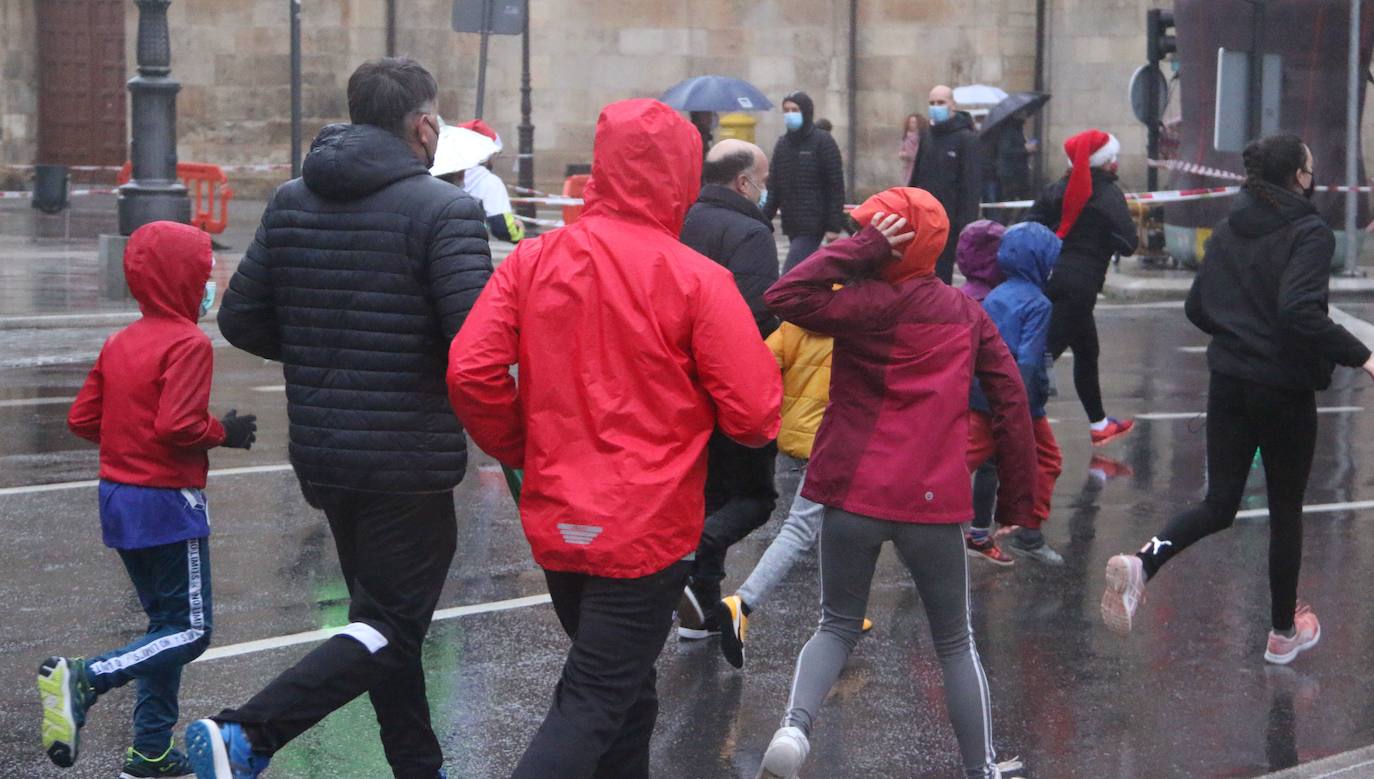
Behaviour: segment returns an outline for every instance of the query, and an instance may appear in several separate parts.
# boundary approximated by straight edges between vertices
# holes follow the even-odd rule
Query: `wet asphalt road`
[[[1102,450],[1108,481],[1091,476],[1087,429],[1064,359],[1057,368],[1061,396],[1049,409],[1066,459],[1046,536],[1069,560],[1061,570],[1019,561],[1012,569],[974,568],[975,632],[992,686],[996,742],[1004,754],[1025,756],[1035,777],[1146,777],[1255,776],[1374,742],[1374,618],[1366,591],[1374,553],[1370,510],[1308,513],[1301,594],[1323,618],[1323,643],[1287,669],[1266,668],[1262,658],[1268,612],[1265,521],[1252,517],[1179,557],[1151,586],[1139,630],[1127,641],[1106,632],[1098,617],[1102,567],[1109,555],[1136,547],[1203,490],[1203,420],[1189,417],[1142,421],[1135,434]],[[93,654],[121,644],[142,631],[142,615],[115,553],[101,547],[94,488],[81,486],[38,492],[27,486],[94,479],[97,452],[65,431],[66,403],[30,401],[73,397],[108,329],[0,330],[0,751],[6,777],[114,777],[128,736],[132,690],[114,691],[92,709],[79,765],[68,772],[52,768],[39,750],[34,668],[46,654]],[[920,601],[893,555],[884,553],[869,610],[877,628],[860,645],[821,715],[804,777],[955,777],[960,772]],[[793,664],[818,615],[815,559],[800,565],[751,623],[749,664],[742,674],[725,665],[713,643],[668,642],[659,665],[662,711],[653,745],[656,778],[752,777],[785,705]],[[347,605],[324,518],[305,505],[288,470],[211,477],[215,648],[343,624]],[[425,649],[431,702],[451,778],[505,777],[544,714],[567,644],[548,605],[527,605],[437,621]],[[1105,397],[1113,415],[1200,411],[1205,406],[1205,357],[1191,349],[1205,342],[1175,308],[1107,308],[1101,311]],[[457,495],[461,541],[440,608],[496,602],[544,592],[499,471],[490,459],[476,453]],[[1307,505],[1374,499],[1374,447],[1369,446],[1374,392],[1364,378],[1342,369],[1318,405],[1346,409],[1324,414]],[[257,413],[261,430],[253,451],[213,451],[212,469],[282,465],[286,460],[286,416],[280,369],[218,342],[213,409]],[[360,699],[279,753],[268,776],[305,779],[388,777],[369,705]],[[307,649],[298,645],[197,662],[183,677],[183,723],[240,702]],[[776,530],[795,487],[795,474],[782,473],[776,519],[731,554],[729,584],[740,582]],[[1255,471],[1244,507],[1263,508],[1263,475]],[[1369,320],[1374,307],[1355,305],[1346,309]]]

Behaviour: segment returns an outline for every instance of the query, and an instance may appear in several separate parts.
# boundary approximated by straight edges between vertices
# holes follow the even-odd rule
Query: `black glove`
[[[239,417],[236,409],[231,409],[220,421],[225,431],[224,447],[249,450],[256,439],[256,416],[251,414]]]

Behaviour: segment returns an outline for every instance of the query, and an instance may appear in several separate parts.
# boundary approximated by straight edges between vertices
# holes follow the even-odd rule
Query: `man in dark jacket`
[[[681,242],[730,270],[759,327],[760,337],[765,338],[779,325],[762,300],[764,292],[778,279],[777,251],[770,226],[757,205],[767,194],[769,160],[758,146],[728,138],[715,145],[707,155],[703,171],[704,187],[686,218],[681,235]],[[717,430],[708,442],[708,466],[705,492],[707,516],[689,581],[678,609],[680,637],[695,640],[719,634],[722,617],[729,619],[729,613],[719,614],[726,550],[768,521],[775,504],[774,467],[777,451],[775,442],[756,449],[735,442]]]
[[[764,215],[769,223],[781,210],[783,233],[789,237],[789,251],[783,267],[784,273],[817,250],[822,243],[838,238],[844,226],[844,179],[842,158],[838,146],[831,135],[814,125],[814,102],[805,92],[797,91],[785,97],[782,106],[787,131],[776,143],[769,172],[772,189],[764,205]]]
[[[949,240],[936,265],[936,276],[947,283],[952,281],[958,236],[964,227],[979,218],[979,208],[982,191],[982,154],[972,118],[968,113],[958,110],[951,87],[940,85],[932,90],[929,97],[930,127],[923,135],[909,185],[929,191],[945,208],[950,224]]]
[[[290,420],[290,457],[309,503],[326,513],[350,596],[349,625],[287,670],[243,706],[191,725],[186,737],[193,759],[213,760],[215,750],[250,768],[240,775],[256,776],[273,753],[321,719],[366,691],[371,699],[394,776],[433,779],[441,774],[442,754],[430,724],[420,650],[457,544],[453,491],[466,467],[465,438],[446,397],[447,350],[492,271],[482,207],[474,198],[429,174],[438,142],[437,85],[428,71],[409,59],[383,59],[362,64],[347,84],[351,125],[329,125],[318,134],[304,163],[303,176],[279,186],[229,287],[217,321],[224,336],[238,348],[283,363]]]

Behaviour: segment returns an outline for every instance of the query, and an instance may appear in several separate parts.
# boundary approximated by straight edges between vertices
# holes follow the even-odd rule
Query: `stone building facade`
[[[857,106],[855,127],[848,121],[849,3],[844,0],[642,0],[618,4],[593,0],[530,0],[536,179],[541,189],[557,190],[567,164],[588,162],[599,107],[617,99],[656,95],[682,78],[705,73],[733,74],[751,81],[776,101],[798,87],[811,93],[847,153],[851,132],[857,145],[855,188],[859,196],[899,182],[897,149],[903,117],[924,108],[926,92],[936,83],[990,83],[1015,92],[1035,84],[1037,0],[857,0]],[[178,106],[180,159],[228,164],[285,163],[290,149],[288,4],[279,0],[173,0],[169,9],[174,75],[183,84]],[[1045,112],[1045,174],[1058,175],[1065,167],[1059,150],[1065,137],[1090,125],[1118,134],[1123,144],[1123,175],[1129,188],[1143,187],[1145,132],[1130,113],[1126,82],[1144,58],[1145,11],[1171,5],[1173,0],[1046,0],[1045,87],[1055,95]],[[357,63],[387,53],[387,0],[307,0],[302,4],[305,143],[322,124],[346,119],[345,84]],[[0,0],[0,165],[35,163],[39,122],[35,7],[39,3],[80,3],[88,0]],[[471,118],[475,102],[478,36],[450,31],[451,0],[395,0],[395,51],[424,61],[441,83],[440,110],[450,121]],[[485,117],[501,133],[507,149],[500,172],[512,181],[519,119],[520,38],[499,36],[491,40]],[[232,177],[241,194],[261,194],[282,177],[278,173]],[[758,115],[757,137],[767,150],[783,129],[777,111]],[[130,0],[125,15],[126,68],[132,75],[138,13]]]

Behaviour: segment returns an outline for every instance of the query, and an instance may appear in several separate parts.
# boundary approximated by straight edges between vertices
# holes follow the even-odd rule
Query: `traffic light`
[[[1152,64],[1158,64],[1168,55],[1177,51],[1177,44],[1175,36],[1169,32],[1174,28],[1174,16],[1173,12],[1161,9],[1149,9],[1147,13],[1147,61]]]

